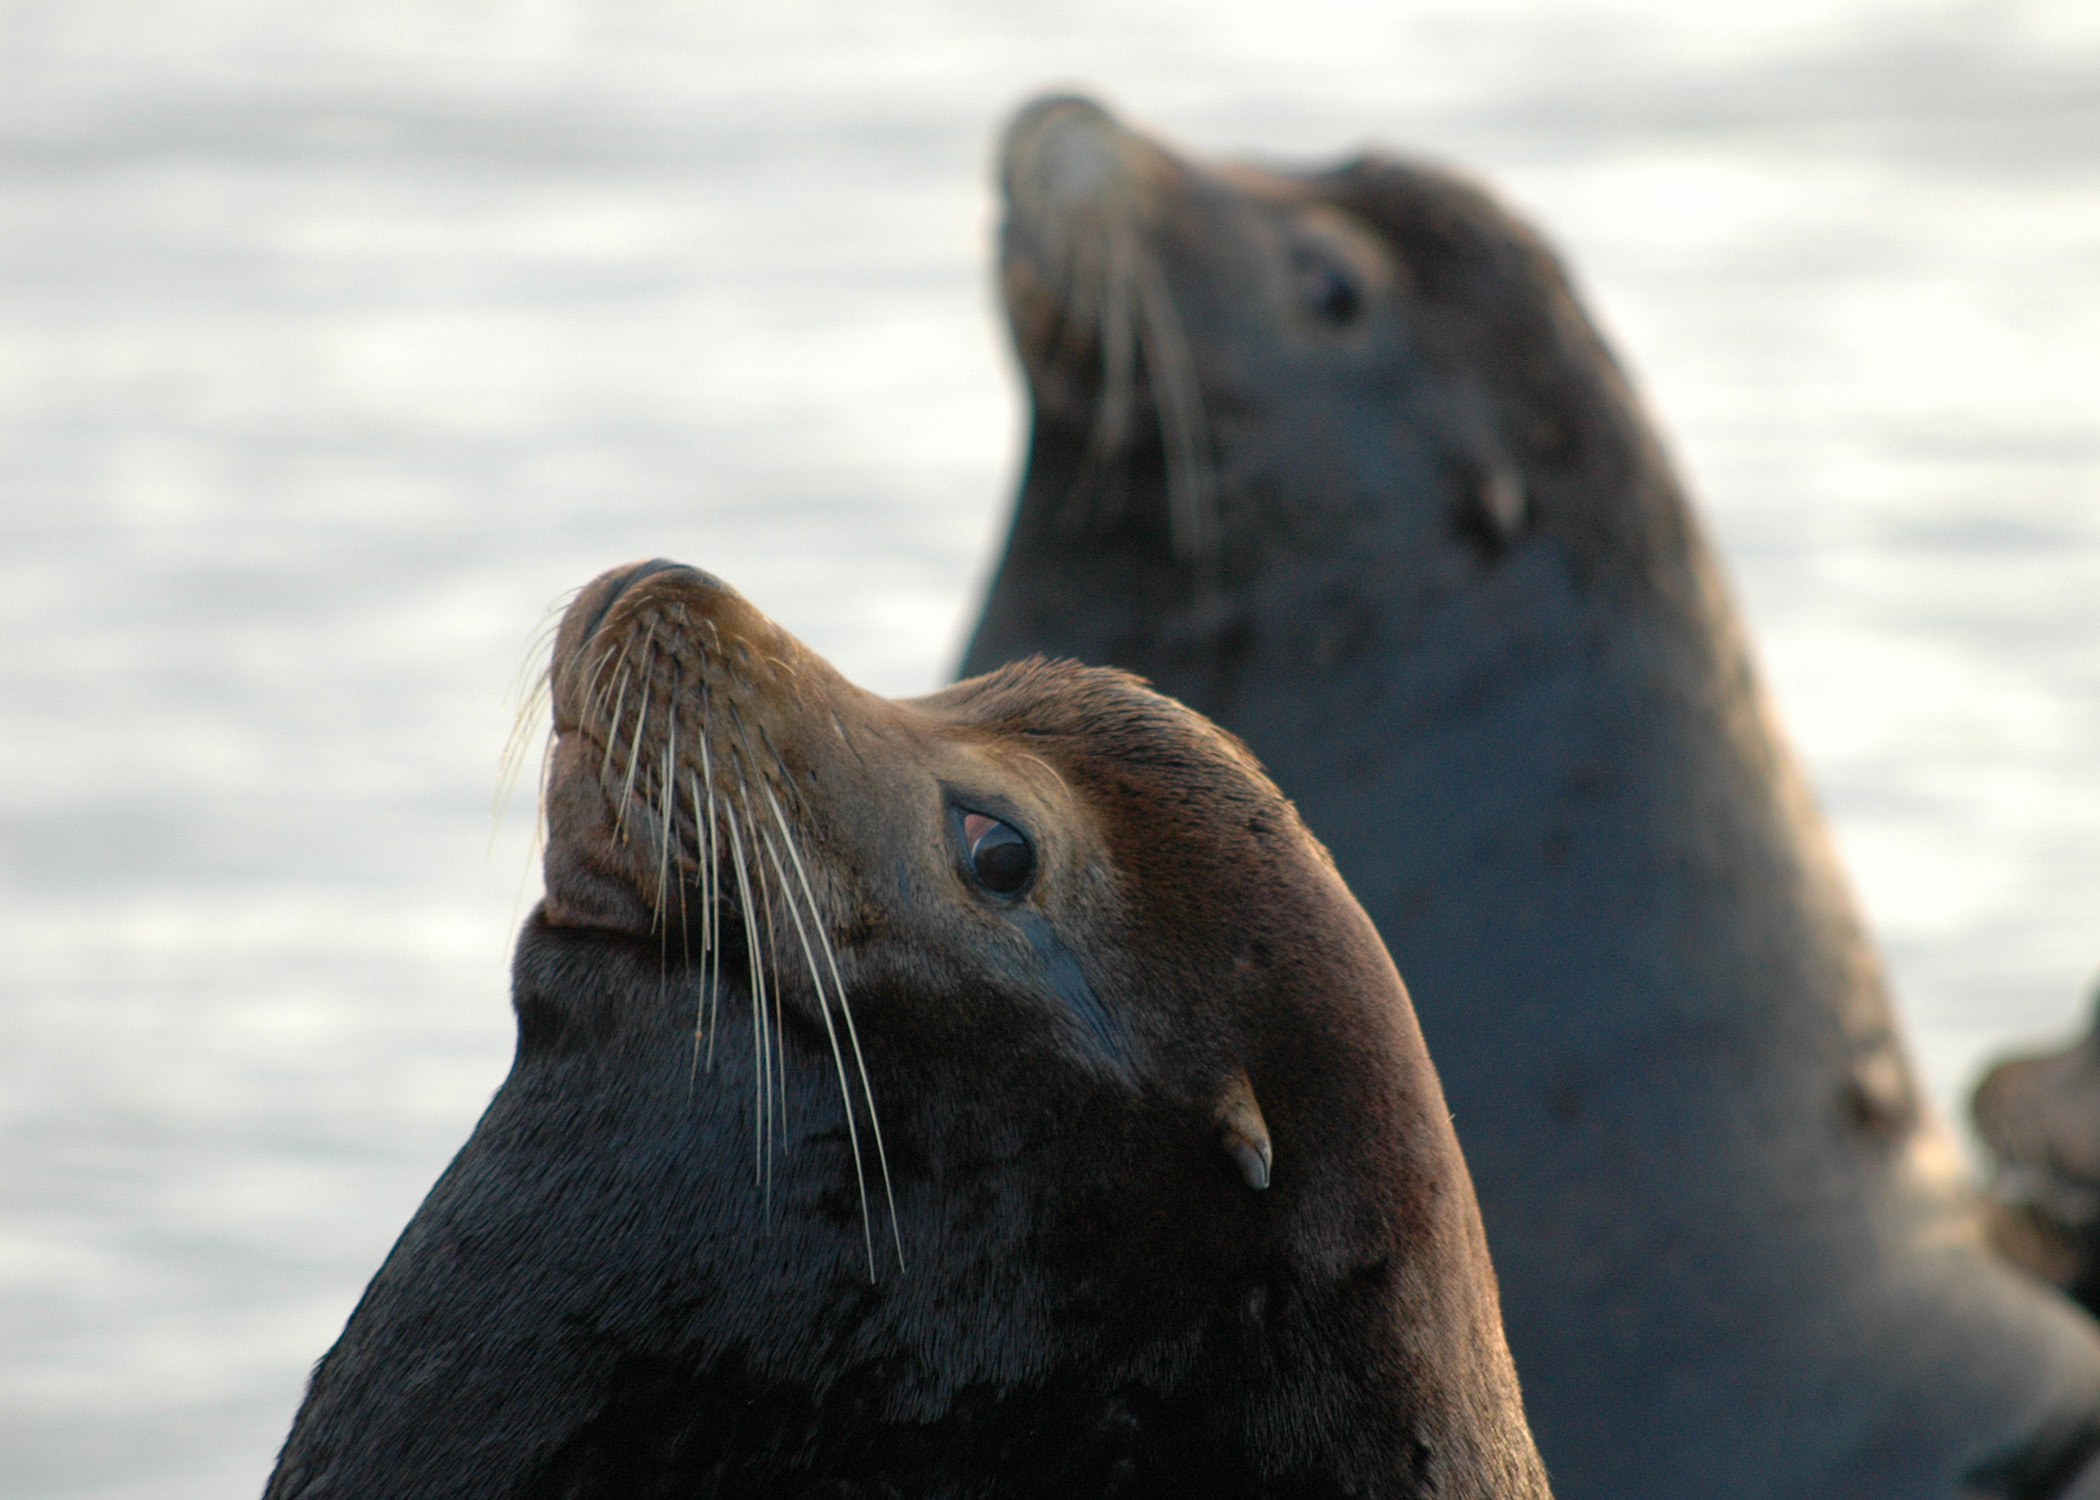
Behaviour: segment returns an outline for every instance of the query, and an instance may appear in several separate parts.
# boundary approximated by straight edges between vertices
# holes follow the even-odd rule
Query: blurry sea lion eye
[[[1342,269],[1323,256],[1302,247],[1292,252],[1292,270],[1297,291],[1306,306],[1317,315],[1330,322],[1341,324],[1351,321],[1361,306],[1361,297],[1353,281]]]
[[[1014,895],[1027,884],[1035,869],[1035,855],[1026,838],[1010,825],[981,813],[965,812],[962,819],[963,835],[971,868],[985,888],[1000,895]]]

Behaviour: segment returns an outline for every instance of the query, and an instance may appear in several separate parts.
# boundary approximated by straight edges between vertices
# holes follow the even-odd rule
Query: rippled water
[[[1003,113],[1045,84],[1084,83],[1200,150],[1306,157],[1377,141],[1472,166],[1550,226],[1649,392],[1691,473],[1887,952],[1925,1073],[1948,1107],[1994,1048],[2074,1024],[2100,945],[2100,27],[2084,5],[1779,4],[1727,23],[1655,0],[1425,4],[1379,22],[1342,3],[968,4],[365,3],[334,8],[253,0],[0,2],[0,1061],[0,1492],[13,1497],[218,1495],[258,1489],[305,1372],[507,1066],[506,948],[532,884],[525,808],[491,841],[489,812],[513,682],[552,603],[610,562],[665,553],[715,569],[872,688],[923,690],[949,671],[1004,519],[1018,442],[1016,393],[989,291],[987,150]]]

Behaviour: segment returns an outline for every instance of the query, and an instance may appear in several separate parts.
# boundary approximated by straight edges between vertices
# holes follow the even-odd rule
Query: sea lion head
[[[1440,631],[1455,638],[1523,603],[1527,567],[1566,567],[1583,580],[1686,593],[1710,589],[1680,497],[1616,365],[1577,304],[1559,260],[1531,229],[1460,175],[1371,153],[1316,171],[1204,162],[1175,153],[1088,100],[1058,95],[1024,108],[1005,135],[999,170],[1007,208],[1000,251],[1004,302],[1035,412],[1015,533],[965,670],[996,664],[1029,638],[1071,639],[1083,660],[1134,665],[1214,717],[1229,715],[1240,665],[1332,676],[1377,660],[1386,642]],[[1087,624],[1104,594],[1118,600],[1112,616]]]
[[[1091,1402],[1089,1424],[1111,1406],[1129,1431],[1114,1462],[1210,1475],[1227,1492],[1320,1473],[1371,1493],[1545,1494],[1503,1343],[1472,1192],[1404,988],[1326,854],[1240,743],[1123,672],[1028,660],[916,700],[885,700],[850,683],[745,599],[703,571],[658,561],[606,573],[580,593],[561,623],[550,673],[555,735],[547,786],[546,901],[520,950],[521,1065],[591,1029],[535,1010],[603,1009],[605,981],[575,977],[610,953],[610,972],[655,976],[687,1031],[691,1093],[661,1106],[754,1121],[725,1132],[771,1174],[770,1200],[712,1185],[703,1199],[657,1207],[716,1219],[695,1234],[753,1264],[798,1260],[766,1292],[763,1320],[731,1309],[702,1340],[782,1379],[830,1381],[821,1348],[853,1308],[857,1361],[886,1361],[874,1405],[923,1425],[949,1420],[963,1392],[1014,1405]],[[616,1004],[663,1008],[645,979]],[[746,1274],[722,1265],[685,1267],[682,1278]]]

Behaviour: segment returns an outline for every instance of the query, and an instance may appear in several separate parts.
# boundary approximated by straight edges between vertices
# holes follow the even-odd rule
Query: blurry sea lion
[[[1549,1500],[1505,1345],[1473,1194],[1405,993],[1371,926],[1291,809],[1236,741],[1119,672],[1032,661],[908,702],[866,694],[708,574],[660,561],[605,574],[569,607],[553,655],[546,895],[516,950],[516,1064],[474,1134],[413,1219],[315,1376],[267,1494],[290,1497],[1339,1496]]]
[[[1972,1096],[1972,1118],[1991,1159],[1990,1226],[1993,1240],[2010,1258],[2066,1291],[2090,1312],[2100,1315],[2100,985],[2091,999],[2095,1019],[2085,1035],[2056,1052],[2013,1057],[1990,1069]]]
[[[1133,670],[1244,738],[1330,849],[1406,975],[1474,1172],[1535,1434],[1563,1498],[2053,1496],[2100,1446],[2100,1336],[2075,1309],[1988,1255],[1947,1138],[1920,1101],[1878,968],[1808,789],[1769,712],[1725,586],[1649,425],[1548,249],[1479,190],[1444,173],[1375,156],[1302,174],[1185,161],[1083,99],[1052,98],[1022,112],[1003,145],[1005,298],[1035,411],[1014,529],[963,665],[972,674],[1039,651]]]

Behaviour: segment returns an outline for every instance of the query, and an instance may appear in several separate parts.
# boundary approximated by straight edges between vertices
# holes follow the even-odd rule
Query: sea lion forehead
[[[1256,759],[1239,740],[1178,702],[1156,692],[1131,673],[1069,661],[1035,658],[1007,665],[914,702],[935,717],[1024,737],[1040,747],[1053,748],[1076,766],[1125,764],[1185,768],[1193,776],[1200,775],[1265,799],[1283,800]]]

